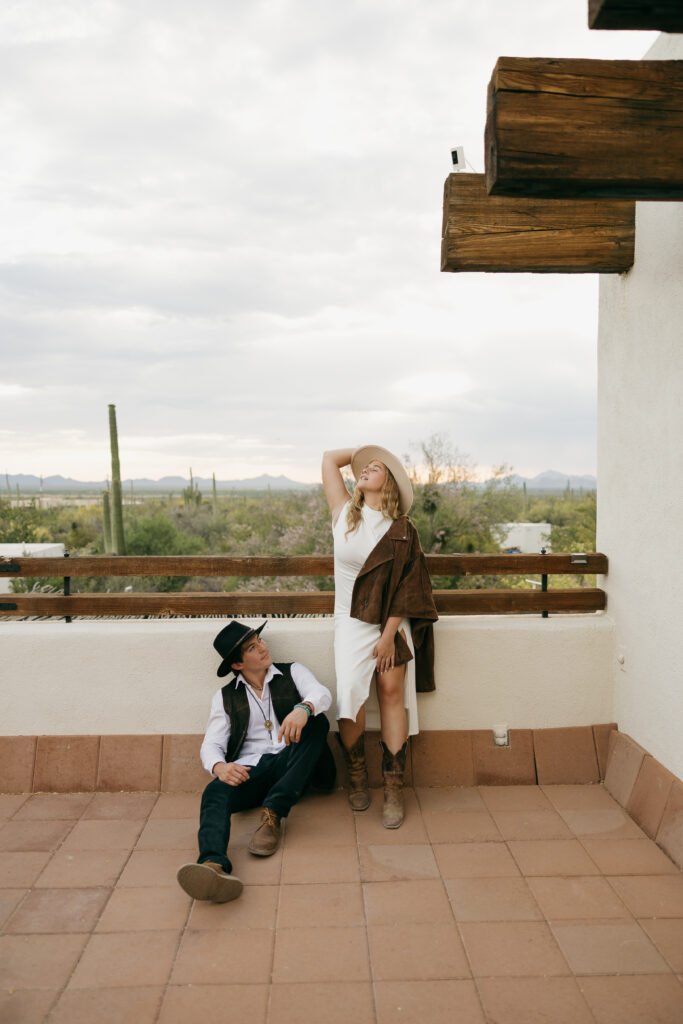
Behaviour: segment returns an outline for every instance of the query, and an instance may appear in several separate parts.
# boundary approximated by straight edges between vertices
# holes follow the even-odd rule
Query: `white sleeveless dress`
[[[362,506],[362,519],[357,529],[345,536],[347,527],[346,516],[349,505],[347,501],[333,527],[334,551],[335,607],[334,611],[337,718],[355,719],[362,705],[366,703],[366,727],[380,729],[379,707],[374,686],[370,692],[376,666],[372,653],[381,633],[379,624],[370,624],[351,617],[350,612],[353,588],[358,574],[371,552],[389,528],[392,520],[385,518],[382,512]],[[415,657],[406,666],[404,681],[404,703],[407,713],[409,735],[418,734],[417,703],[415,677]],[[403,630],[410,649],[414,655],[409,619],[403,619],[398,629]]]

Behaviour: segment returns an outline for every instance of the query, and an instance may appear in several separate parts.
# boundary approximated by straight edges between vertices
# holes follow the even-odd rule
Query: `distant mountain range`
[[[563,491],[569,485],[572,490],[597,490],[597,478],[593,475],[588,474],[580,475],[564,474],[553,470],[549,470],[530,478],[526,478],[513,474],[510,479],[521,487],[526,482],[527,490],[542,491]]]
[[[244,480],[216,481],[217,491],[236,490],[307,490],[315,488],[317,484],[293,481],[283,475],[277,477],[266,474]],[[126,479],[122,481],[122,490],[130,490],[131,484],[137,493],[161,492],[179,492],[190,485],[189,479],[177,476],[168,476],[155,480],[146,478]],[[107,487],[106,481],[80,481],[56,475],[43,478],[42,489],[44,493],[56,493],[102,491]],[[33,475],[9,474],[9,485],[14,492],[18,484],[21,492],[31,493],[40,491],[40,478]],[[193,477],[194,485],[203,492],[211,492],[213,484],[212,479]]]
[[[597,488],[597,478],[591,474],[580,475],[564,474],[553,470],[549,470],[528,479],[513,473],[511,480],[521,487],[525,483],[529,491],[561,492],[569,485],[572,490],[593,490]],[[291,490],[303,491],[315,488],[319,484],[294,481],[282,475],[276,476],[264,474],[257,477],[239,480],[216,481],[217,490],[221,492],[236,490],[240,491]],[[139,494],[154,492],[179,493],[189,485],[189,480],[178,476],[167,476],[157,480],[143,478],[123,480],[122,485],[124,492],[130,491],[131,483],[135,492]],[[42,482],[42,493],[69,493],[98,492],[106,489],[106,481],[79,481],[57,475],[45,477]],[[40,493],[41,479],[34,475],[10,474],[8,478],[13,495],[18,485],[21,494]],[[213,480],[195,476],[194,485],[204,492],[211,492]],[[0,477],[0,495],[6,490]]]

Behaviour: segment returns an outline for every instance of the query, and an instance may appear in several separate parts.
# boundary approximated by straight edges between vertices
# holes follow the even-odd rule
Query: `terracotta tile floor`
[[[331,1024],[675,1024],[683,1023],[683,874],[635,825],[601,786],[555,786],[407,790],[408,817],[402,830],[386,831],[380,824],[381,793],[374,792],[371,810],[353,817],[343,792],[302,800],[287,822],[282,850],[267,860],[251,857],[246,848],[259,812],[235,817],[231,853],[245,888],[239,901],[223,905],[193,903],[175,884],[175,869],[193,858],[199,795],[111,794],[0,796],[0,1018],[4,1024],[77,1024],[100,1019],[105,1024],[191,1024],[211,1019],[276,1024],[326,1021]]]

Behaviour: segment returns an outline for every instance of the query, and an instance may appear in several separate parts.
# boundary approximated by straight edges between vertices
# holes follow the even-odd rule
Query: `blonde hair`
[[[390,470],[385,465],[386,479],[381,492],[381,510],[385,517],[395,520],[401,515],[399,504],[400,495],[397,483]],[[344,536],[358,529],[362,516],[362,510],[365,500],[362,491],[356,486],[346,515],[347,529]]]

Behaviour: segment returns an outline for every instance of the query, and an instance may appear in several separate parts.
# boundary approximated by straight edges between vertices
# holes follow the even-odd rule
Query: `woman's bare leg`
[[[404,701],[404,686],[405,666],[401,665],[377,676],[377,693],[380,711],[381,731],[381,738],[390,752],[395,753],[401,749],[407,738],[408,731],[407,722],[407,716]]]
[[[352,748],[358,739],[365,731],[365,707],[363,704],[355,720],[342,718],[338,720],[340,738],[344,747],[348,750]]]

